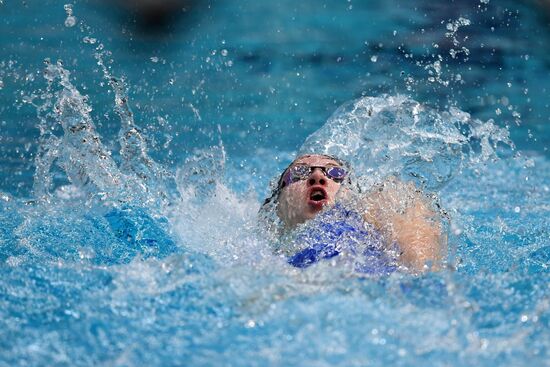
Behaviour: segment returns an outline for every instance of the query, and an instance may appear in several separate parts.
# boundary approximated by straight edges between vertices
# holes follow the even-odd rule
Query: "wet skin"
[[[320,168],[315,168],[306,179],[291,183],[282,189],[279,197],[278,212],[279,216],[287,226],[293,227],[297,225],[313,218],[326,206],[330,206],[334,204],[336,195],[340,188],[340,184],[327,177]],[[327,157],[315,155],[300,156],[289,168],[299,164],[306,164],[310,166],[318,166],[323,167],[340,166],[336,161]]]

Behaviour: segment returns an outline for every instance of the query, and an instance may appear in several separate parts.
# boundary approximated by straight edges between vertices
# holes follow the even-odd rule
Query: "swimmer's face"
[[[321,168],[314,168],[307,172],[304,178],[284,185],[281,190],[277,210],[278,215],[286,225],[292,227],[304,222],[313,218],[326,206],[330,206],[334,204],[336,195],[340,187],[340,183],[333,179],[329,178]],[[290,165],[285,172],[297,166],[304,165],[312,167],[326,167],[325,171],[329,170],[333,167],[341,167],[338,162],[328,157],[317,155],[307,155],[299,158]]]

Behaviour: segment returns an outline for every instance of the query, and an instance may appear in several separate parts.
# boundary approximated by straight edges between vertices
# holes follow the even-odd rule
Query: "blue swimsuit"
[[[288,263],[299,268],[305,268],[318,262],[323,259],[330,259],[344,253],[352,259],[353,267],[356,272],[372,275],[382,275],[394,272],[397,267],[394,258],[384,251],[384,245],[380,234],[367,224],[359,213],[346,209],[340,204],[336,204],[334,207],[320,214],[306,226],[304,230],[299,232],[295,240],[303,249],[288,258]]]

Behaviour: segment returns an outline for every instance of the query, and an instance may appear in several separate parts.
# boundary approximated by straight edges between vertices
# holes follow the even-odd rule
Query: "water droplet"
[[[65,4],[64,7],[64,9],[67,15],[67,17],[64,23],[65,26],[68,27],[73,27],[76,23],[76,19],[73,15],[73,13],[72,4]]]
[[[514,209],[515,214],[516,213],[520,213],[521,210],[520,207],[516,206]]]
[[[373,55],[370,59],[372,63],[373,61],[373,63],[377,62],[378,57],[377,55]]]
[[[525,323],[526,322],[527,322],[529,318],[528,317],[528,316],[524,314],[525,315],[521,315],[521,322]]]
[[[97,39],[86,36],[83,38],[83,42],[89,44],[95,44],[97,41]]]
[[[221,55],[225,57],[228,55],[228,50],[224,49],[221,50]]]
[[[472,24],[470,20],[466,18],[460,17],[458,21],[460,25],[465,26]]]
[[[66,27],[73,27],[76,23],[76,18],[73,16],[68,16],[65,21],[64,24]]]

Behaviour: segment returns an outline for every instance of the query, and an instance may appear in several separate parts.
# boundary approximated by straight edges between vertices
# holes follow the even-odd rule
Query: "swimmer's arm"
[[[439,215],[435,213],[427,199],[418,191],[412,183],[406,184],[392,177],[365,197],[366,209],[364,216],[365,220],[373,225],[384,234],[388,243],[397,243],[400,251],[400,260],[413,271],[424,271],[428,269],[427,265],[431,264],[433,270],[438,268],[446,250],[446,240],[443,234],[441,221]]]

